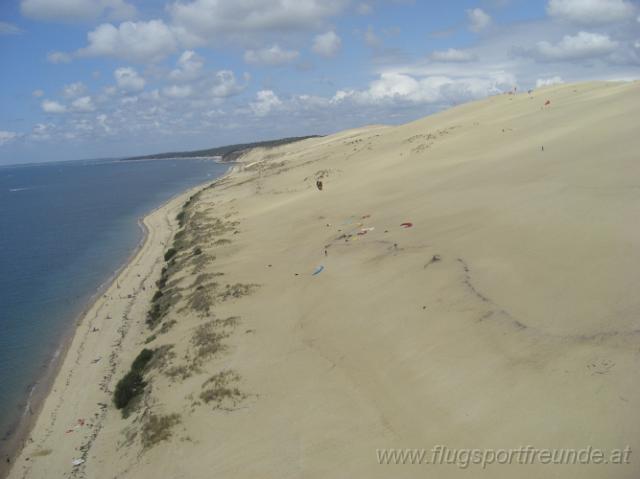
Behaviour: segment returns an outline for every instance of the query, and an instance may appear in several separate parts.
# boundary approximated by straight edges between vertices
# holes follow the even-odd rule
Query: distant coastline
[[[122,162],[133,162],[154,161],[177,160],[188,160],[211,161],[221,164],[232,164],[236,161],[223,161],[223,157],[219,155],[215,155],[213,156],[197,156],[181,157],[177,156],[163,157],[163,156],[144,158],[124,158],[115,161]]]
[[[293,137],[257,142],[237,144],[207,149],[177,152],[169,152],[123,158],[119,161],[133,161],[148,160],[171,159],[213,159],[218,162],[223,163],[231,163],[248,151],[255,148],[272,148],[312,138],[317,138],[321,135],[309,135],[311,136]]]

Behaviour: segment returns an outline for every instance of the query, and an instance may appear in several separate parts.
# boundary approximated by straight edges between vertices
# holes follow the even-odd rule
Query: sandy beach
[[[32,444],[35,437],[47,437],[51,435],[51,426],[58,424],[58,414],[62,414],[64,419],[75,414],[76,402],[68,409],[63,406],[70,394],[75,395],[79,391],[86,391],[84,381],[88,381],[100,387],[99,398],[104,398],[104,386],[111,378],[122,347],[122,343],[130,327],[127,323],[136,306],[144,308],[148,306],[149,296],[146,292],[149,284],[155,288],[149,277],[156,272],[155,267],[162,259],[163,252],[176,230],[175,214],[187,197],[203,187],[198,185],[177,196],[151,213],[139,222],[146,235],[126,263],[107,283],[93,303],[86,308],[78,322],[73,338],[59,350],[50,367],[55,375],[53,380],[45,377],[38,388],[50,390],[46,400],[39,404],[37,398],[28,415],[35,414],[38,418],[24,417],[22,427],[32,428],[25,446]],[[82,439],[86,440],[96,418],[95,414],[84,423],[88,426],[82,432]],[[80,429],[77,422],[66,429],[65,435]],[[78,369],[90,364],[92,368],[83,375]],[[92,402],[97,396],[91,395],[85,398]],[[16,440],[20,440],[23,431],[18,431]],[[48,428],[43,419],[46,415],[49,420]],[[72,390],[73,384],[81,389]],[[46,428],[39,432],[38,427]],[[72,449],[77,446],[77,440]]]
[[[640,231],[635,222],[640,202],[640,141],[636,120],[640,111],[640,83],[594,82],[550,87],[527,93],[501,95],[459,106],[402,126],[369,126],[270,149],[254,149],[239,159],[237,170],[198,192],[188,191],[146,217],[147,242],[82,320],[28,440],[9,473],[10,478],[213,478],[491,477],[636,478],[640,475],[640,382],[640,306],[633,291],[640,285]],[[452,449],[569,448],[631,451],[623,464],[470,464],[380,464],[379,450],[405,448],[430,450],[439,445]],[[143,372],[146,386],[124,415],[113,406],[113,390],[144,347],[154,352]]]

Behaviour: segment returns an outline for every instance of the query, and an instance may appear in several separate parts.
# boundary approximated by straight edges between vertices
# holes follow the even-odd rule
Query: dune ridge
[[[135,301],[99,301],[84,319],[28,442],[9,477],[203,477],[444,477],[638,477],[640,468],[632,452],[640,449],[640,389],[636,372],[640,363],[640,305],[634,293],[640,284],[639,231],[635,224],[640,196],[640,137],[635,120],[640,112],[640,83],[594,82],[555,86],[516,95],[501,95],[462,105],[399,127],[369,126],[271,149],[253,149],[241,157],[234,172],[199,192],[184,195],[145,219],[151,238],[106,296],[135,295]],[[524,465],[380,465],[375,452],[382,448],[427,448],[438,445],[454,448],[597,448],[607,451],[628,447],[632,451],[630,464]],[[155,351],[144,371],[146,386],[124,417],[112,404],[112,391],[143,347]]]

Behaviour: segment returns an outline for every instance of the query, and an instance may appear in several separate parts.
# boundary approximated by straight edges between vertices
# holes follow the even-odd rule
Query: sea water
[[[78,161],[49,164],[0,167],[0,440],[7,440],[22,414],[34,384],[42,377],[64,338],[72,329],[78,316],[102,285],[127,260],[144,235],[137,220],[181,191],[222,175],[228,167],[209,160],[180,160],[154,161]]]

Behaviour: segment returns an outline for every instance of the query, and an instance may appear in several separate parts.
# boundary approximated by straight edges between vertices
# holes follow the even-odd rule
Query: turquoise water
[[[6,439],[22,413],[32,386],[42,375],[75,319],[102,283],[125,262],[143,236],[136,220],[175,195],[190,187],[215,178],[226,172],[226,166],[205,160],[165,160],[132,162],[107,161],[71,162],[0,168],[0,438]]]

